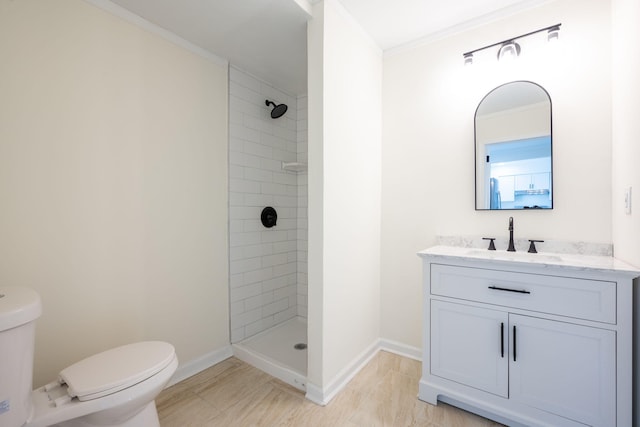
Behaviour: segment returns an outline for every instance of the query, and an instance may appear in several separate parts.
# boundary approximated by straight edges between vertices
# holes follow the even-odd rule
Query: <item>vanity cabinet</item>
[[[630,426],[632,413],[632,285],[638,271],[615,268],[590,268],[574,266],[561,259],[541,262],[534,254],[517,254],[467,255],[468,250],[435,247],[420,253],[424,261],[424,301],[423,366],[419,398],[433,404],[442,401],[456,405],[509,425],[544,426]]]

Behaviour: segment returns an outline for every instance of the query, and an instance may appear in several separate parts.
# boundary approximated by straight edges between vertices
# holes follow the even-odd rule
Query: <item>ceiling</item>
[[[112,2],[198,46],[216,55],[224,58],[234,65],[292,95],[306,94],[306,23],[311,17],[312,4],[321,0],[111,0]],[[550,1],[544,0],[338,0],[382,49],[386,51],[418,40],[431,38],[514,13]]]

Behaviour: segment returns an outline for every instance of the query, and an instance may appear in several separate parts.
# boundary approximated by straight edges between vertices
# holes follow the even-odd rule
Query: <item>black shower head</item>
[[[286,112],[288,108],[286,104],[284,104],[276,105],[274,102],[267,100],[265,102],[266,106],[273,105],[273,109],[271,112],[271,117],[272,119],[276,119],[284,115]]]

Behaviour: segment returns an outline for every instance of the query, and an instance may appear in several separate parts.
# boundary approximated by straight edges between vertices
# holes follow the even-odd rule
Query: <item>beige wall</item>
[[[0,12],[0,284],[32,287],[43,297],[44,313],[37,323],[35,385],[54,379],[60,369],[90,354],[117,345],[139,340],[158,339],[173,343],[183,364],[228,345],[227,162],[227,66],[198,56],[80,0],[39,1],[35,0],[0,0]]]
[[[505,19],[428,44],[387,53],[384,61],[382,175],[382,337],[421,348],[421,264],[415,253],[436,243],[436,235],[508,236],[508,216],[514,216],[516,238],[612,243],[611,166],[611,15],[609,2],[600,0],[558,0]],[[496,86],[513,80],[530,80],[543,86],[551,97],[553,113],[553,150],[554,210],[541,212],[510,211],[506,212],[474,211],[473,116],[478,102]],[[546,44],[545,34],[522,40],[522,56],[512,63],[497,63],[493,49],[477,55],[472,67],[464,67],[461,53],[561,22],[560,42],[553,46]]]

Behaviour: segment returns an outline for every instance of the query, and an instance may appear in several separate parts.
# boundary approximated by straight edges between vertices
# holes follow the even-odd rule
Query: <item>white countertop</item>
[[[506,263],[562,267],[583,270],[596,270],[623,273],[627,273],[631,276],[636,277],[640,276],[640,269],[610,256],[604,256],[541,252],[532,254],[525,251],[515,252],[508,252],[504,250],[491,251],[484,249],[450,246],[435,246],[418,252],[420,257],[444,258],[458,258],[478,261],[482,260]]]

